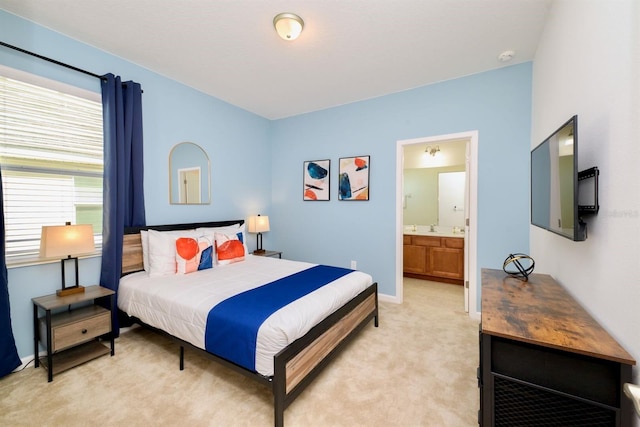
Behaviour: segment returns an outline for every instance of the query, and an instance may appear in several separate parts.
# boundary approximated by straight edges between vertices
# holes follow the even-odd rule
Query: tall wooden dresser
[[[482,313],[480,329],[480,365],[478,372],[480,399],[479,424],[484,427],[495,426],[630,426],[635,416],[631,402],[623,395],[623,383],[631,381],[632,367],[636,362],[550,275],[532,274],[527,282],[510,277],[501,270],[482,269]]]

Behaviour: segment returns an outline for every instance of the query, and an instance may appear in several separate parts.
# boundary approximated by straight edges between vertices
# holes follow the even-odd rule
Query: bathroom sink
[[[455,237],[464,238],[464,233],[461,232],[455,233],[451,230],[447,231],[440,231],[418,230],[415,231],[411,230],[405,230],[403,234],[410,235],[424,236],[445,237]]]

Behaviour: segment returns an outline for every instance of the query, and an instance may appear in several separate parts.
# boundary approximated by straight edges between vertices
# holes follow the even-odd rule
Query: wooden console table
[[[550,275],[532,274],[527,282],[510,277],[501,270],[482,269],[482,313],[480,331],[480,366],[478,372],[480,400],[479,424],[483,426],[549,425],[566,426],[631,426],[634,415],[632,404],[623,394],[623,383],[631,381],[632,367],[636,362]]]

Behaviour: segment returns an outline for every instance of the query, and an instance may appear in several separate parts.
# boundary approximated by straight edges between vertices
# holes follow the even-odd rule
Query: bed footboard
[[[376,328],[378,324],[378,306],[377,283],[374,283],[359,295],[315,327],[304,336],[290,345],[275,356],[274,363],[273,391],[274,395],[274,420],[277,427],[284,426],[284,411],[329,362],[341,347],[347,344],[355,335],[362,328],[373,318]]]

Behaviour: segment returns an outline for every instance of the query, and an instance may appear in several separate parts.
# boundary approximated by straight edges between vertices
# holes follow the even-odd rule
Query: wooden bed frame
[[[184,369],[184,348],[187,347],[219,362],[271,388],[274,396],[274,424],[279,427],[284,425],[284,411],[340,350],[373,318],[376,328],[378,324],[378,305],[377,282],[373,284],[313,328],[305,335],[288,346],[274,356],[274,375],[270,377],[263,376],[205,351],[165,332],[149,326],[137,319],[133,321],[168,336],[180,345],[180,369]],[[224,221],[126,228],[123,242],[122,275],[143,270],[143,261],[140,231],[151,229],[160,231],[193,229],[200,227],[218,227],[244,223],[244,220]]]

